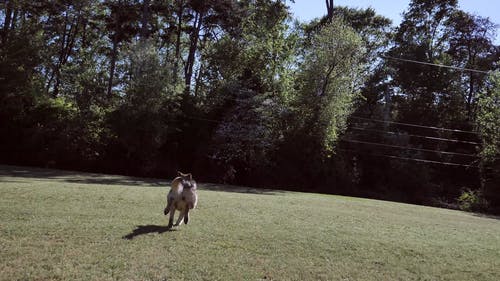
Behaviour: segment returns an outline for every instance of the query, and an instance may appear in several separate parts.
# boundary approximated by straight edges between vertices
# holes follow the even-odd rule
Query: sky
[[[334,0],[334,5],[345,6],[356,8],[366,8],[371,7],[379,14],[390,18],[395,26],[399,25],[402,19],[402,14],[407,8],[410,0]],[[500,0],[459,0],[459,8],[467,12],[484,17],[488,17],[494,24],[500,24]],[[317,17],[320,17],[326,14],[326,7],[325,0],[295,0],[295,4],[288,1],[287,2],[296,18],[302,21],[307,21]],[[495,44],[500,45],[500,29],[497,28],[497,33]]]

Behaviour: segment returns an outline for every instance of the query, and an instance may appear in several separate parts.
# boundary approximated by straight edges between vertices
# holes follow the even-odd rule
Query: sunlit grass
[[[457,211],[372,200],[315,194],[253,190],[201,184],[199,188],[199,207],[192,212],[190,223],[172,231],[166,231],[167,218],[163,216],[164,200],[168,190],[166,180],[160,181],[24,168],[0,166],[0,280],[291,280],[500,280],[500,220]]]

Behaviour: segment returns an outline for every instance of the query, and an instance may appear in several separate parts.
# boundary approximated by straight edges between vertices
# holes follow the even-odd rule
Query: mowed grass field
[[[0,280],[500,280],[500,220],[457,211],[372,200],[328,195],[285,192],[203,184],[199,184],[199,206],[192,212],[189,224],[167,231],[167,219],[163,214],[168,181],[7,166],[0,166]]]

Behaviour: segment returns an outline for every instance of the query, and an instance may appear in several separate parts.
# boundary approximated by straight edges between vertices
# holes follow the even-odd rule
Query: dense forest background
[[[197,180],[360,196],[481,211],[500,212],[500,47],[494,44],[496,26],[486,18],[460,11],[455,0],[413,0],[405,12],[402,23],[397,27],[374,11],[335,6],[328,0],[323,18],[303,23],[294,21],[285,1],[259,0],[56,0],[48,1],[4,0],[0,5],[0,162],[5,163],[154,177],[171,178],[177,170],[193,172]]]

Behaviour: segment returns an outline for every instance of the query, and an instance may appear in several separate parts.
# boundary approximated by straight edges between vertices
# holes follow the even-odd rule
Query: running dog
[[[170,214],[168,228],[171,228],[173,225],[175,210],[181,211],[180,212],[178,219],[175,226],[181,225],[180,224],[183,219],[186,225],[189,220],[189,210],[195,208],[197,204],[198,198],[196,191],[197,187],[196,183],[193,179],[191,173],[185,174],[178,172],[178,176],[172,181],[171,185],[171,189],[167,196],[167,205],[164,211],[164,215]]]

